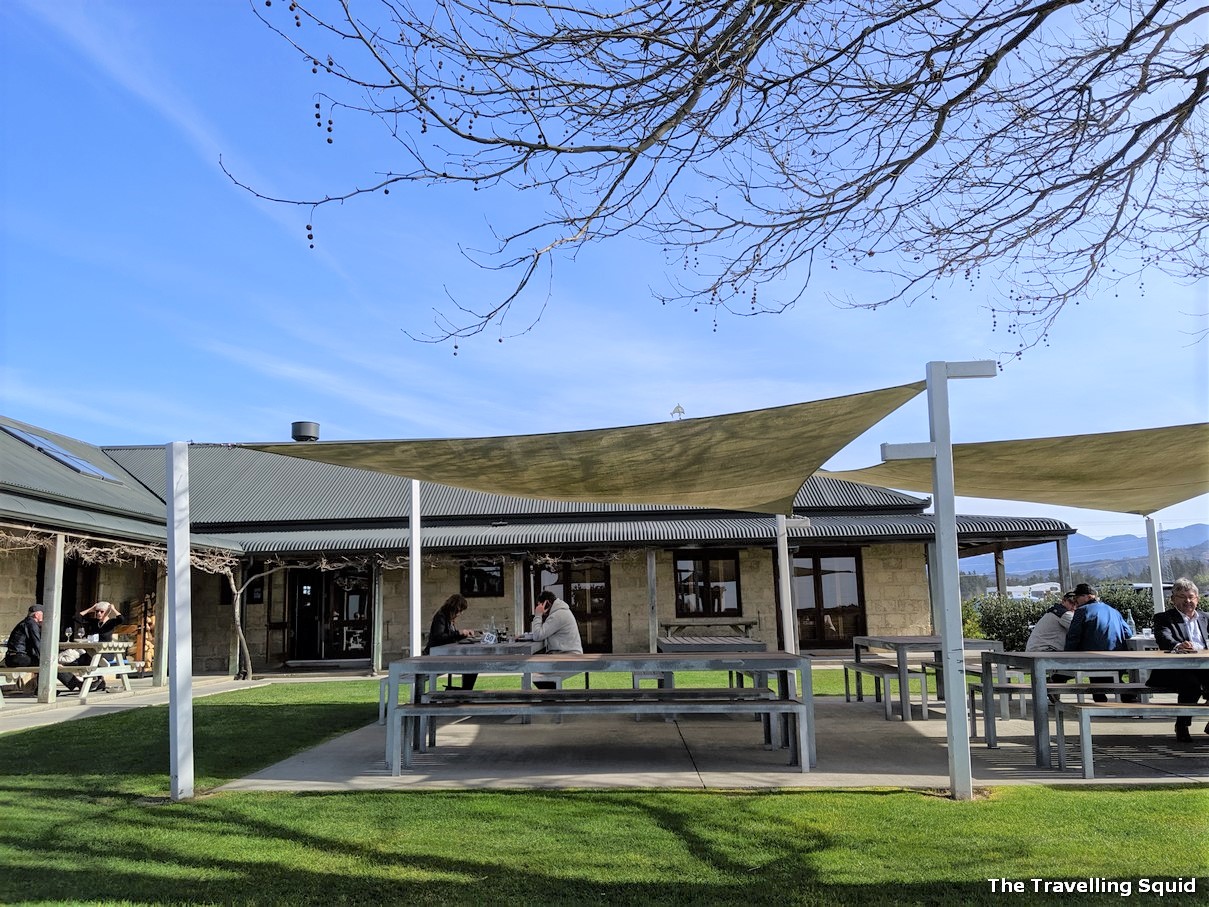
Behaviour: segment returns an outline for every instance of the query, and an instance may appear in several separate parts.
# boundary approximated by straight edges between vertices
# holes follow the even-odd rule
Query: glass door
[[[865,633],[865,614],[859,557],[856,553],[817,555],[800,553],[793,558],[793,579],[797,610],[799,643],[802,648],[838,648],[851,646],[853,637]]]
[[[584,652],[611,652],[611,601],[609,572],[607,563],[584,562],[579,563],[563,562],[555,565],[544,565],[535,577],[535,597],[543,591],[550,591],[568,604],[578,623]]]
[[[328,600],[330,604],[331,618],[327,631],[328,641],[325,651],[325,657],[339,659],[369,658],[371,638],[371,578],[368,571],[356,570],[343,570],[329,576]]]

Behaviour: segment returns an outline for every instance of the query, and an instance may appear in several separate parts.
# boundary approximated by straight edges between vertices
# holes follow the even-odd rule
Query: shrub
[[[963,637],[977,639],[986,638],[981,628],[978,609],[973,600],[962,601],[962,617]],[[985,597],[985,591],[979,598]]]
[[[979,623],[984,638],[999,640],[1007,651],[1023,651],[1030,632],[1030,627],[1057,599],[1051,595],[1041,600],[1014,599],[1009,596],[1000,594],[988,594],[970,599],[968,603],[977,610]]]

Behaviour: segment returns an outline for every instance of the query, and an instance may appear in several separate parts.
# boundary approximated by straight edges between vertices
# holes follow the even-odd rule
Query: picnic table
[[[424,723],[439,717],[459,718],[545,714],[651,714],[666,718],[682,714],[752,714],[764,716],[765,743],[771,743],[773,714],[783,719],[775,723],[778,741],[783,734],[789,753],[789,763],[807,772],[814,757],[813,701],[809,658],[784,652],[697,652],[693,653],[591,654],[535,654],[433,655],[400,659],[390,664],[388,674],[387,763],[395,776],[409,760],[413,749],[425,746]],[[436,691],[434,680],[442,674],[491,673],[612,673],[658,675],[670,680],[656,689],[623,688],[499,691]],[[753,687],[677,687],[670,681],[676,671],[741,672],[758,679]],[[398,702],[398,689],[409,684],[412,693],[408,702]],[[799,671],[802,679],[801,694],[796,691]]]
[[[910,701],[908,653],[913,652],[934,652],[936,662],[943,662],[943,641],[939,635],[863,635],[853,637],[854,661],[859,665],[863,657],[873,649],[887,649],[895,652],[902,721],[912,721]],[[1002,649],[1002,643],[996,640],[976,639],[963,639],[963,648],[968,651],[991,649]],[[926,692],[920,718],[927,721]],[[856,680],[859,698],[860,690],[860,673]],[[921,683],[926,683],[926,677],[921,677]]]
[[[96,682],[100,680],[120,680],[124,691],[131,692],[129,677],[141,669],[142,663],[131,662],[126,655],[133,643],[125,639],[115,639],[111,641],[98,641],[76,640],[62,645],[63,649],[78,649],[90,654],[88,664],[60,664],[55,666],[56,673],[69,673],[80,679],[81,683],[78,694],[80,704],[87,704],[88,696]],[[5,668],[0,665],[0,672],[6,676],[25,674],[40,674],[40,665],[29,666]],[[3,697],[0,693],[0,707],[3,707]]]
[[[985,651],[982,656],[983,664],[982,689],[986,738],[988,749],[997,747],[995,713],[988,707],[992,701],[996,682],[1002,683],[1007,668],[1018,668],[1030,674],[1036,765],[1040,767],[1051,767],[1051,738],[1046,684],[1051,671],[1074,675],[1079,672],[1115,672],[1129,671],[1132,677],[1136,672],[1163,669],[1209,670],[1209,650],[1179,655],[1160,651],[1137,650],[1104,652],[1084,651],[1042,651],[1020,652]]]

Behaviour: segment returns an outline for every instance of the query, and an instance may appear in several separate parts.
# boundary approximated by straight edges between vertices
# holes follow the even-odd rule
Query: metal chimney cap
[[[319,439],[320,429],[319,423],[311,421],[296,421],[291,424],[291,431],[292,439],[297,442],[308,441],[316,441]]]

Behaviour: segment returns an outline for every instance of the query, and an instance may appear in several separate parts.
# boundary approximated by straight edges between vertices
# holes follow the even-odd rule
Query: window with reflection
[[[797,607],[799,644],[803,647],[845,647],[851,645],[852,637],[866,633],[865,608],[861,570],[860,553],[858,549],[841,552],[833,551],[821,552],[799,551],[792,559],[794,593]]]
[[[674,556],[676,617],[683,618],[717,616],[742,616],[739,564],[737,551],[724,551],[679,551]]]

